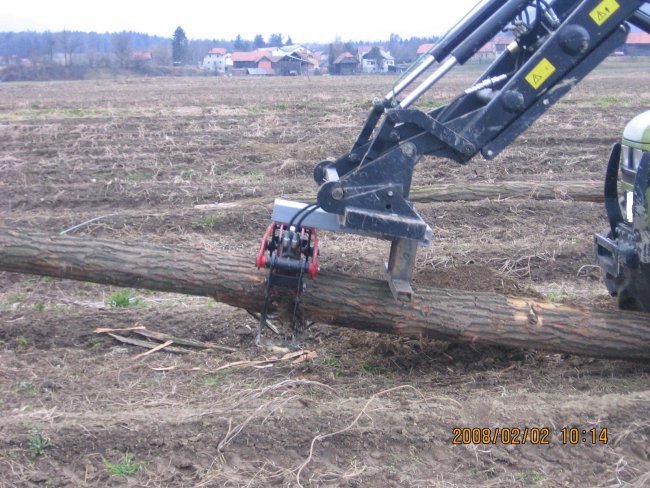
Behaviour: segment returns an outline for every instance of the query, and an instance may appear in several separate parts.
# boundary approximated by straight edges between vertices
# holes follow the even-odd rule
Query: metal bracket
[[[386,263],[386,273],[389,286],[394,298],[398,301],[411,302],[414,295],[410,282],[415,262],[418,244],[418,241],[400,238],[392,240],[388,263]]]
[[[392,109],[388,111],[388,116],[396,123],[410,123],[426,131],[466,157],[472,157],[477,151],[476,146],[462,135],[454,131],[427,114],[421,111],[413,109],[409,110],[403,109]]]
[[[365,231],[345,226],[346,218],[337,214],[327,212],[319,208],[305,217],[302,221],[303,226],[322,230],[366,236],[384,239],[391,239],[390,235]],[[272,216],[272,221],[277,222],[288,223],[299,211],[309,204],[279,198],[275,199]],[[420,247],[428,247],[432,236],[432,228],[427,225],[422,239],[414,240]]]
[[[318,209],[306,216],[302,224],[307,227],[329,231],[347,233],[383,239],[391,239],[391,247],[388,261],[385,265],[386,277],[393,297],[399,301],[410,302],[414,295],[410,282],[416,257],[418,247],[428,247],[432,236],[432,229],[427,224],[425,234],[422,239],[392,238],[388,236],[346,227],[344,218],[336,214],[326,212],[322,209]],[[276,222],[289,222],[302,209],[309,204],[281,199],[276,199],[273,210],[272,220]]]

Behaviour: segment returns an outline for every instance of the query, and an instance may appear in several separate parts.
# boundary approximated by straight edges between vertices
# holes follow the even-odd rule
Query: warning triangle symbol
[[[600,10],[599,9],[596,13],[598,17],[599,20],[601,20],[607,17],[609,13],[608,9],[606,8],[604,11]]]
[[[532,78],[535,85],[541,82],[543,78],[541,75],[533,74]]]

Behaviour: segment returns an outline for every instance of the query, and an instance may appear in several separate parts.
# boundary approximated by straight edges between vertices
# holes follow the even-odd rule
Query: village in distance
[[[273,34],[266,40],[259,34],[251,41],[238,36],[233,40],[190,40],[180,25],[175,30],[171,39],[132,32],[98,34],[94,32],[0,32],[0,81],[18,81],[92,78],[106,73],[117,74],[136,74],[148,76],[190,76],[205,75],[228,76],[291,76],[379,74],[402,73],[415,61],[432,50],[438,38],[403,38],[393,33],[386,42],[347,41],[343,43],[340,39],[328,44],[300,44],[281,34]],[[513,40],[512,36],[502,33],[483,46],[470,62],[481,63],[493,60],[503,52]],[[650,56],[650,34],[634,32],[629,35],[625,45],[615,56]]]

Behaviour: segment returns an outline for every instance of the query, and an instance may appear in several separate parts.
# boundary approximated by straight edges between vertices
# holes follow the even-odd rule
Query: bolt
[[[331,193],[331,197],[335,200],[342,200],[344,196],[344,192],[342,187],[340,186],[336,186],[332,189]]]
[[[387,196],[389,197],[393,197],[394,193],[392,190],[390,190],[387,192]]]
[[[494,152],[492,150],[488,150],[486,154],[487,154],[488,157],[492,157],[494,156]]]
[[[376,97],[376,98],[373,99],[373,110],[377,112],[378,113],[382,113],[384,110],[384,103],[382,99]]]
[[[416,153],[416,149],[414,144],[412,143],[408,143],[403,145],[402,149],[405,155],[410,158],[414,157]]]

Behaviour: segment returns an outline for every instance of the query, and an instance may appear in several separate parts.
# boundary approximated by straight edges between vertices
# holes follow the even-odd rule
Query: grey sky
[[[434,0],[427,2],[411,0],[394,1],[378,0],[374,1],[328,0],[317,2],[294,1],[272,2],[257,0],[200,1],[188,0],[169,2],[159,2],[131,0],[116,0],[96,2],[85,0],[6,0],[0,3],[0,31],[15,30],[48,30],[57,31],[63,29],[100,32],[129,30],[170,37],[177,25],[181,25],[190,38],[219,38],[232,39],[238,34],[250,39],[259,32],[266,38],[275,31],[291,35],[295,42],[330,42],[338,35],[344,40],[385,40],[393,32],[405,37],[441,34],[461,17],[475,4],[477,0]]]

